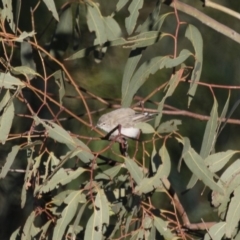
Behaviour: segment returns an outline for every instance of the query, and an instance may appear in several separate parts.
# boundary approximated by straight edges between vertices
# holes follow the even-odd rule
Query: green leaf
[[[125,23],[126,29],[129,35],[131,35],[136,25],[137,20],[139,15],[139,11],[143,6],[143,0],[135,0],[130,3],[128,10],[130,12],[130,16],[125,19]]]
[[[205,235],[204,240],[221,240],[223,237],[225,233],[226,222],[219,222],[217,223],[211,227]]]
[[[29,77],[30,79],[32,75],[33,76],[40,76],[41,78],[41,75],[36,72],[36,71],[31,68],[27,66],[18,66],[20,67],[15,67],[11,69],[14,74],[19,75],[17,74],[22,74],[26,76],[26,77],[29,76],[31,76]]]
[[[217,132],[218,122],[218,111],[217,113],[218,104],[216,99],[214,96],[214,103],[210,114],[210,118],[207,123],[205,130],[201,148],[200,152],[200,156],[204,159],[209,156],[210,152],[211,152],[214,145]],[[187,189],[191,189],[196,183],[198,179],[197,179],[196,175],[192,175],[192,176],[187,186]]]
[[[169,228],[168,230],[168,223],[167,221],[163,221],[161,218],[154,216],[153,215],[154,221],[154,225],[158,231],[164,238],[166,240],[170,240],[174,239],[174,235],[171,232]]]
[[[61,127],[55,123],[51,121],[47,120],[44,121],[39,118],[35,115],[34,118],[37,126],[39,123],[43,125],[48,132],[48,136],[57,141],[58,142],[65,144],[69,144],[70,145],[75,144],[74,140],[73,139],[68,132]]]
[[[15,86],[24,86],[24,83],[19,80],[20,79],[13,77],[9,72],[7,73],[0,73],[0,87],[3,87],[7,89],[15,89],[14,85]]]
[[[227,164],[230,159],[234,154],[240,152],[238,151],[229,150],[225,152],[221,152],[210,155],[204,160],[206,165],[207,165],[211,172],[216,172],[220,170]]]
[[[39,238],[39,239],[43,239],[47,236],[47,232],[51,230],[49,229],[52,223],[52,220],[51,219],[49,220],[42,226],[40,230],[41,234]]]
[[[65,231],[68,226],[68,225],[72,220],[76,213],[79,202],[79,196],[83,193],[80,191],[72,191],[64,201],[67,205],[64,209],[61,214],[61,217],[58,219],[54,228],[53,237],[53,239],[62,239],[63,236]]]
[[[186,37],[191,41],[195,51],[195,64],[194,68],[192,72],[191,79],[192,81],[190,85],[190,90],[189,88],[188,95],[190,96],[188,102],[188,106],[190,106],[191,101],[193,96],[194,96],[198,86],[198,84],[197,84],[200,79],[202,69],[203,59],[203,42],[201,34],[198,29],[194,26],[190,24],[189,24],[186,30],[185,37]]]
[[[59,94],[59,102],[62,106],[63,104],[62,99],[64,98],[66,90],[65,89],[65,73],[61,70],[59,70],[54,73],[53,72],[53,77],[55,81],[56,85],[57,84],[59,88],[58,92]]]
[[[23,42],[23,40],[29,37],[32,37],[37,33],[33,31],[29,32],[24,31],[15,39],[14,40],[14,41],[19,42]]]
[[[149,32],[145,32],[130,38],[128,38],[128,45],[125,46],[125,48],[130,48],[134,50],[134,49],[139,48],[144,48],[146,47],[154,44],[161,40],[163,37],[168,36],[169,38],[169,35],[161,33],[157,31],[151,31]]]
[[[116,10],[114,11],[118,12],[127,4],[129,0],[119,0],[116,6]]]
[[[54,189],[59,187],[60,183],[61,185],[65,185],[78,177],[87,170],[83,168],[80,167],[74,171],[72,171],[66,172],[64,169],[60,168],[53,176],[45,185],[40,185],[39,187],[35,188],[35,193],[39,192],[40,193],[45,193],[50,191]]]
[[[170,133],[178,131],[178,125],[181,125],[182,123],[182,121],[177,119],[174,119],[167,121],[159,125],[158,129],[157,127],[157,132],[161,133],[159,134],[166,133]]]
[[[129,0],[119,0],[116,6],[116,12],[118,12],[127,4]]]
[[[135,161],[129,158],[125,158],[125,161],[126,167],[130,173],[131,177],[135,180],[135,182],[139,185],[143,178],[143,173],[140,169],[138,165],[137,165]]]
[[[57,12],[55,4],[53,0],[43,0],[43,1],[47,7],[49,11],[51,11],[53,15],[54,18],[58,21],[59,21],[59,17]]]
[[[165,68],[163,67],[170,68],[171,68],[180,64],[188,58],[191,54],[189,51],[184,49],[181,52],[177,58],[173,59],[167,56],[163,57],[162,56],[158,57],[155,57],[150,60],[147,61],[140,66],[133,76],[129,86],[127,94],[125,94],[125,98],[122,99],[122,106],[125,107],[129,107],[132,101],[133,97],[136,93],[137,91],[143,84],[149,76],[150,74],[154,74],[160,69]],[[172,87],[169,88],[172,89]]]
[[[104,173],[100,173],[96,175],[95,180],[104,179],[109,180],[115,178],[116,175],[118,174],[122,167],[121,165],[116,165],[118,166],[111,167],[103,172]]]
[[[163,177],[164,179],[168,177],[170,173],[171,167],[171,163],[169,155],[167,150],[165,146],[165,144],[163,144],[163,145],[159,152],[160,158],[161,156],[162,163],[158,168],[156,174],[152,177],[148,178],[144,178],[138,185],[135,189],[135,192],[139,194],[145,193],[145,194],[154,190],[154,189],[163,190],[164,188],[162,182]]]
[[[94,156],[88,146],[80,140],[74,137],[72,137],[73,143],[69,144],[67,144],[68,148],[73,151],[72,157],[74,155],[78,156],[81,160],[81,161],[85,163],[89,163],[94,157]]]
[[[109,41],[111,41],[119,38],[122,34],[122,33],[121,29],[119,25],[116,21],[116,20],[111,17],[107,16],[109,17],[103,17],[103,19],[105,27],[106,36]]]
[[[34,227],[35,213],[35,211],[32,211],[30,215],[28,217],[25,223],[23,228],[23,232],[22,234],[24,235],[25,239],[31,239],[32,235],[31,232]]]
[[[159,21],[159,16],[161,8],[161,2],[162,1],[158,0],[156,4],[156,6],[153,10],[149,15],[143,24],[138,26],[138,29],[137,27],[136,32],[146,32],[154,30],[155,31],[159,31],[161,27],[162,23],[161,25]]]
[[[106,228],[109,224],[109,217],[110,219],[109,210],[109,203],[107,199],[103,189],[98,189],[97,194],[95,200],[95,207],[96,211],[95,211],[97,216],[96,218],[95,227],[99,229],[97,230],[103,233],[102,234],[106,231]]]
[[[19,74],[19,70],[21,74],[21,70],[23,75],[24,74],[29,82],[29,80],[31,80],[37,75],[41,77],[40,75],[36,73],[36,65],[34,61],[33,51],[32,46],[28,41],[23,41],[20,45],[20,49],[21,65],[26,67],[30,68],[30,70],[18,68],[16,71],[14,71],[14,68],[10,70],[13,72],[16,72],[16,74]],[[32,75],[32,71],[34,72]],[[27,72],[31,72],[30,74]]]
[[[16,28],[15,26],[13,14],[14,10],[13,12],[12,5],[14,4],[8,0],[2,0],[1,8],[2,7],[4,8],[0,10],[2,11],[1,12],[0,16],[3,24],[5,19],[6,19],[6,24],[7,22],[9,26],[14,33],[15,33]]]
[[[235,189],[234,194],[234,195],[232,198],[227,212],[226,221],[226,228],[225,226],[226,231],[225,234],[227,238],[232,238],[235,232],[235,228],[238,226],[240,218],[240,186],[239,186]]]
[[[13,146],[11,151],[8,155],[6,159],[6,162],[2,168],[2,170],[0,174],[0,178],[4,178],[7,174],[15,159],[20,147],[16,145],[17,146]]]
[[[18,239],[20,235],[19,234],[19,233],[21,229],[21,227],[18,227],[11,235],[10,240],[14,240]]]
[[[89,240],[102,239],[102,231],[101,233],[100,229],[96,229],[97,222],[98,216],[98,215],[97,211],[94,211],[94,212],[89,219],[87,223],[85,232],[84,236],[84,240]]]
[[[124,69],[123,79],[122,82],[122,99],[124,99],[128,96],[126,96],[129,91],[129,89],[130,81],[134,72],[136,68],[138,63],[142,56],[142,51],[138,50],[132,50],[130,54]],[[121,105],[123,106],[121,107],[127,107],[125,106]]]
[[[0,108],[3,109],[4,109],[1,117],[0,118],[0,143],[4,144],[8,138],[9,133],[11,129],[15,111],[14,107],[13,100],[10,95],[9,90],[8,90],[4,96],[1,103],[0,104],[1,105]]]
[[[180,80],[182,72],[181,68],[179,71],[178,71],[173,75],[172,76],[167,86],[165,87],[168,87],[167,91],[165,95],[159,104],[157,110],[159,114],[156,116],[154,126],[155,128],[159,126],[161,120],[163,107],[166,99],[172,95],[178,84]]]
[[[107,43],[107,37],[106,35],[104,21],[100,11],[96,3],[92,2],[91,1],[91,5],[89,4],[87,4],[87,17],[86,15],[88,27],[90,32],[95,32],[96,36],[96,38],[94,41],[94,45],[99,44],[99,45],[103,45],[106,41]]]
[[[150,134],[155,132],[155,129],[149,124],[145,122],[137,122],[135,126],[140,129],[143,134]]]
[[[216,191],[220,193],[223,193],[223,189],[213,180],[214,175],[213,174],[206,166],[203,160],[200,155],[196,153],[194,149],[189,147],[189,140],[186,138],[184,138],[183,141],[184,146],[182,156],[186,164],[191,171],[196,175],[198,179],[202,180],[204,184],[208,186],[211,189]],[[185,147],[185,143],[187,147],[186,149]]]
[[[212,149],[215,137],[216,137],[216,132],[218,120],[218,111],[217,113],[218,104],[216,99],[214,96],[214,103],[210,114],[210,118],[207,123],[205,130],[201,148],[200,153],[201,157],[204,159],[209,156],[210,153]]]

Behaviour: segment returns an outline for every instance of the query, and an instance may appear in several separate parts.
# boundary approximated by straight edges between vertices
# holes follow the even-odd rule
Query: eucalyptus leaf
[[[203,40],[200,31],[194,26],[190,24],[189,24],[186,30],[185,37],[187,37],[191,42],[194,48],[195,52],[195,63],[194,68],[192,72],[191,78],[192,82],[191,81],[190,87],[188,92],[189,98],[188,102],[188,106],[190,106],[191,101],[193,97],[194,96],[198,86],[198,84],[197,84],[200,79],[202,69],[203,61]]]

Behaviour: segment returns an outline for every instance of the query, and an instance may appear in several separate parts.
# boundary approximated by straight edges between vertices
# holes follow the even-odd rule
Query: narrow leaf
[[[65,200],[65,202],[67,205],[64,209],[61,214],[61,217],[57,220],[56,225],[54,228],[53,237],[53,239],[62,239],[63,236],[69,223],[71,222],[76,213],[79,202],[79,196],[81,195],[81,191],[72,191]]]
[[[58,21],[59,21],[59,17],[57,12],[55,4],[53,0],[43,0],[43,1],[47,7],[49,11],[51,11],[53,15],[54,18]]]
[[[194,48],[195,52],[195,64],[191,77],[192,82],[191,82],[189,91],[188,92],[189,98],[188,103],[188,107],[190,104],[193,96],[194,96],[197,89],[198,84],[197,83],[200,79],[202,69],[203,61],[203,42],[201,34],[198,29],[194,26],[190,24],[189,24],[186,30],[185,36],[190,40]]]
[[[48,132],[49,137],[50,137],[58,142],[66,144],[73,144],[75,143],[73,139],[68,132],[61,127],[55,123],[51,121],[47,120],[44,121],[39,118],[36,116],[34,116],[34,119],[36,123],[37,124],[41,123],[44,126]]]
[[[215,172],[216,172],[220,170],[227,164],[230,159],[234,154],[240,152],[238,151],[229,150],[225,152],[221,152],[210,155],[204,160],[206,165],[209,167],[210,171]]]
[[[129,6],[128,11],[130,12],[130,16],[125,19],[125,23],[128,34],[131,35],[136,25],[137,20],[139,15],[139,10],[142,8],[143,4],[143,0],[135,0],[137,1],[132,1]]]
[[[10,95],[9,90],[8,90],[5,95],[3,99],[3,103],[5,103],[7,100],[7,104],[4,107],[4,109],[1,117],[0,118],[0,141],[3,145],[5,143],[8,137],[9,133],[11,129],[14,116],[15,111],[14,107],[13,100]]]
[[[171,232],[169,228],[168,230],[168,223],[167,221],[163,221],[161,218],[154,216],[154,225],[158,231],[164,238],[164,239],[169,240],[170,240],[174,239],[174,235]]]
[[[133,160],[129,158],[125,158],[125,161],[126,167],[129,171],[131,175],[131,176],[135,181],[138,185],[139,185],[143,178],[143,173],[140,169],[138,165]]]
[[[14,85],[15,86],[24,86],[24,83],[19,80],[19,79],[14,77],[8,72],[8,73],[4,74],[6,73],[0,73],[0,87],[3,87],[7,89],[15,89]]]
[[[17,146],[13,146],[11,151],[8,155],[6,161],[6,163],[4,165],[0,174],[0,178],[4,178],[7,174],[15,159],[20,147],[16,145]]]
[[[218,185],[216,183],[213,179],[214,176],[206,166],[204,163],[204,162],[200,155],[197,154],[193,148],[189,148],[186,152],[184,148],[183,151],[183,157],[185,162],[188,167],[198,178],[198,179],[202,180],[205,185],[206,185],[211,189],[216,191],[220,193],[223,193],[223,189]]]
[[[87,6],[87,21],[88,27],[90,32],[94,31],[96,35],[96,39],[94,41],[94,45],[98,44],[103,45],[107,40],[106,32],[105,31],[105,27],[104,23],[103,18],[97,5],[93,2],[91,2],[91,6],[89,3]]]
[[[231,238],[234,234],[235,233],[235,229],[238,225],[240,218],[240,186],[239,186],[235,189],[234,193],[234,197],[231,200],[227,213],[226,220],[226,228],[225,226],[226,231],[225,233],[227,238]]]

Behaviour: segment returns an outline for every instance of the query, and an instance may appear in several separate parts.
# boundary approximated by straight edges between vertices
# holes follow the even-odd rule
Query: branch
[[[218,32],[219,32],[237,42],[240,43],[240,34],[235,31],[232,29],[220,23],[212,18],[201,12],[195,8],[188,5],[177,0],[174,0],[168,5],[179,10],[193,17],[194,17],[209,27],[210,27]]]

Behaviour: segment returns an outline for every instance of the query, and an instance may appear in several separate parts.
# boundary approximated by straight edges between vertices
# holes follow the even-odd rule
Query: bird
[[[97,123],[97,127],[103,130],[108,133],[111,133],[111,137],[113,137],[117,136],[121,134],[125,137],[136,139],[138,139],[138,138],[140,134],[140,130],[136,125],[136,123],[141,122],[145,122],[151,119],[155,114],[153,114],[145,112],[135,112],[133,109],[129,108],[121,108],[117,109],[102,115],[99,119]]]

